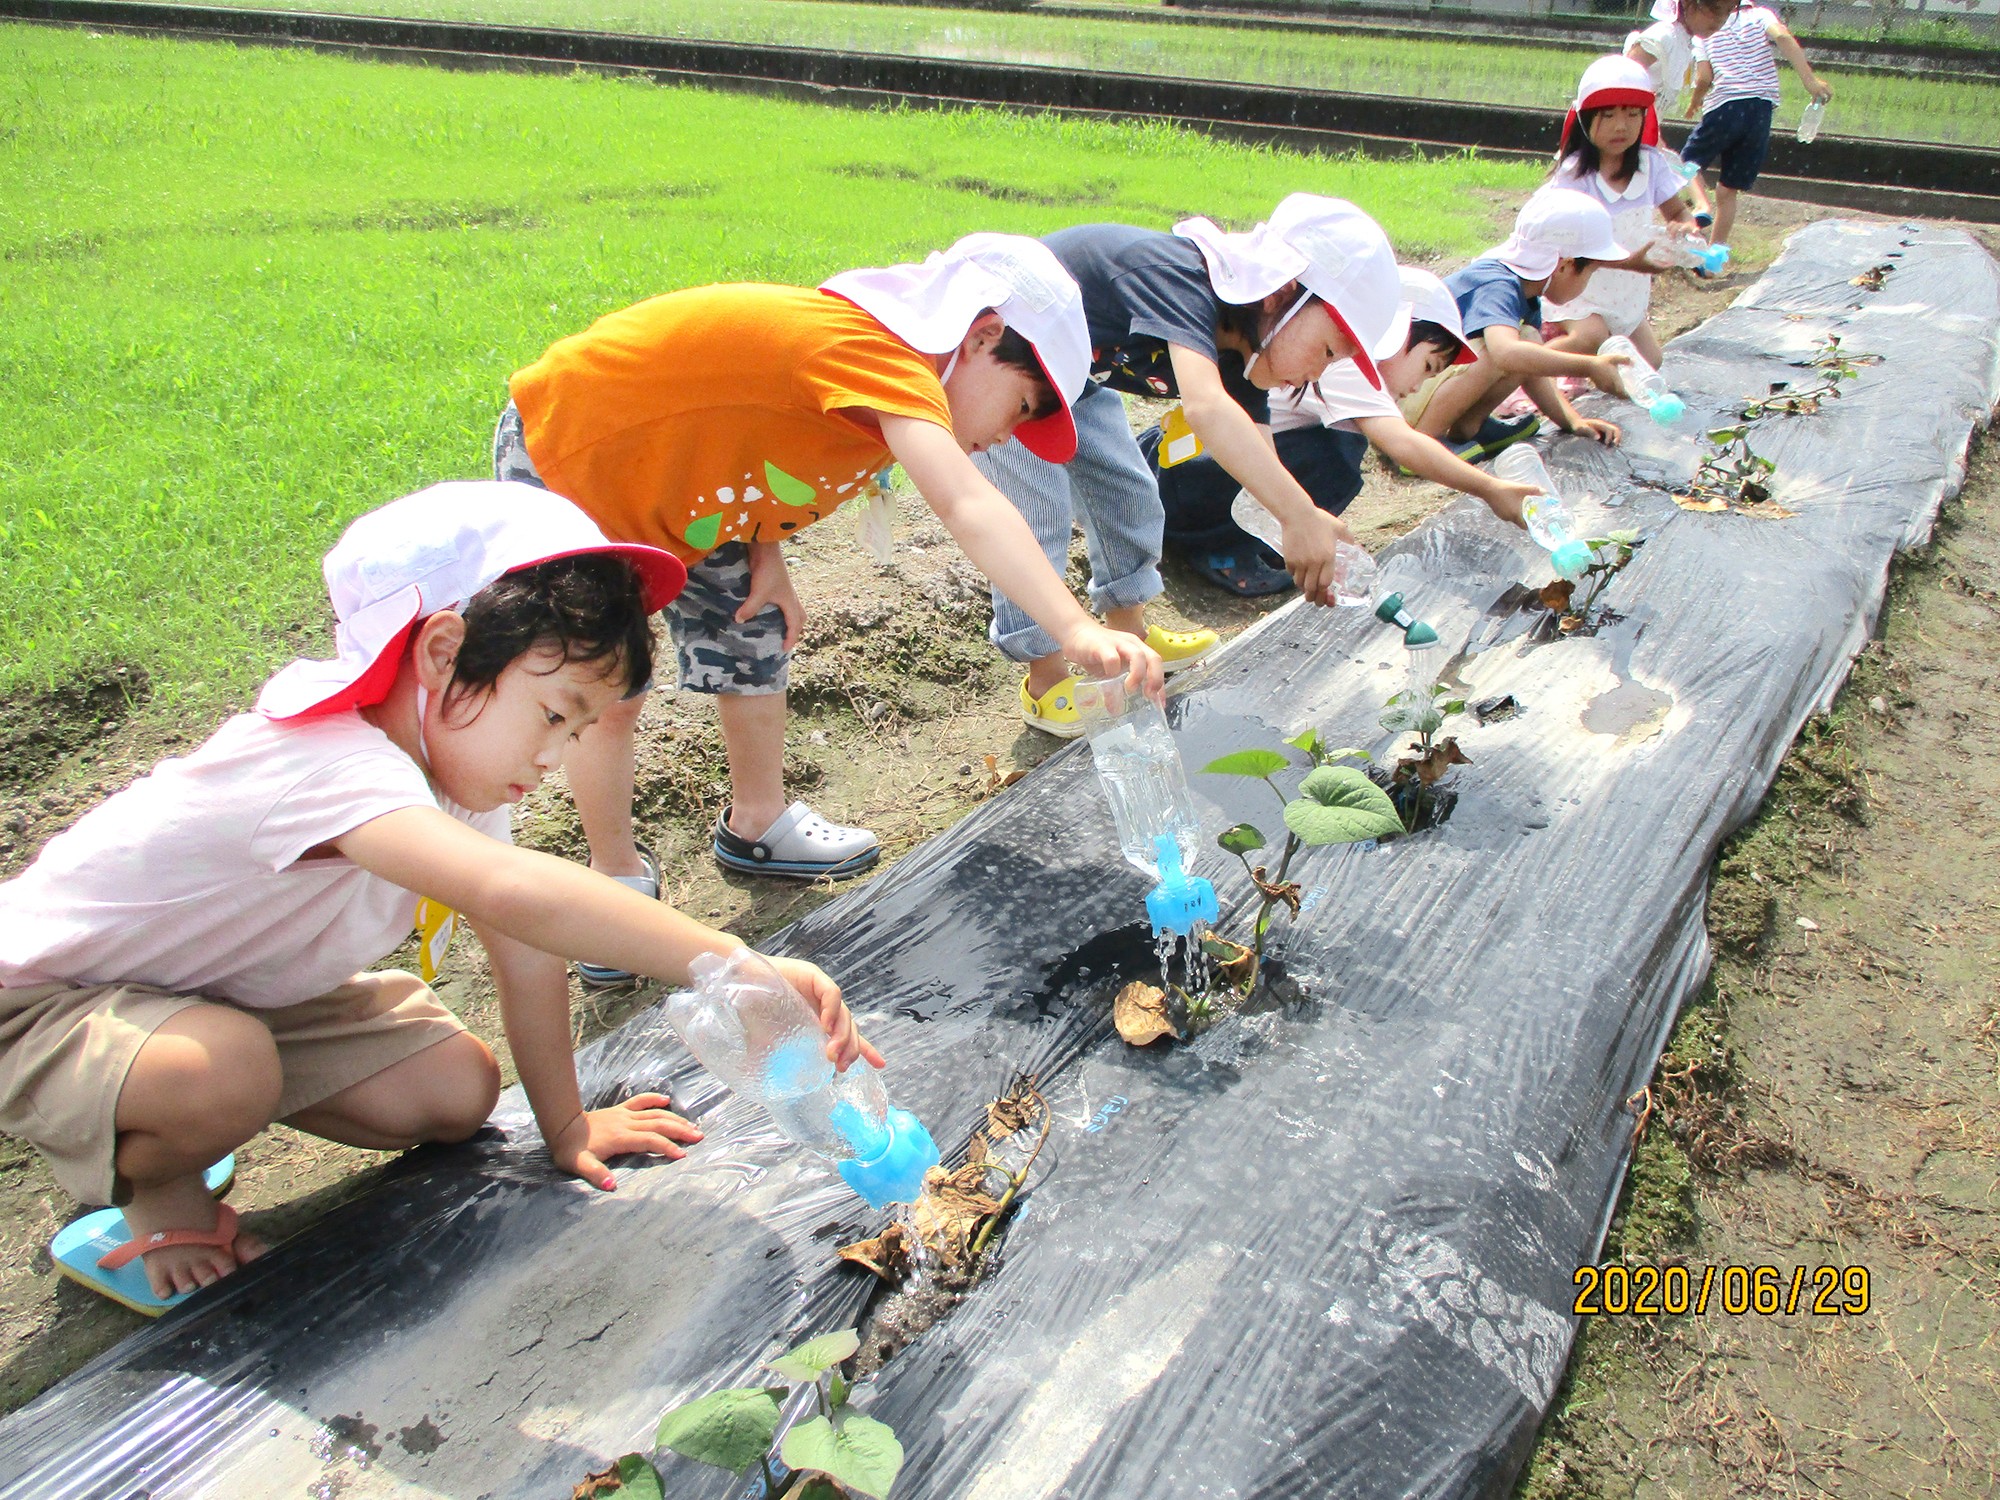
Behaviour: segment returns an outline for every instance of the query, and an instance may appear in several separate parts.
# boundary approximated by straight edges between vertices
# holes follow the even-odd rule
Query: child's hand
[[[1281,549],[1286,567],[1304,597],[1314,605],[1334,604],[1334,590],[1337,578],[1336,548],[1341,541],[1357,544],[1351,531],[1342,521],[1315,506],[1306,518],[1283,523],[1281,538]]]
[[[1579,417],[1575,426],[1568,430],[1573,434],[1587,437],[1607,446],[1618,446],[1622,439],[1622,431],[1615,423],[1599,419]]]
[[[1606,393],[1616,396],[1624,396],[1621,367],[1631,364],[1629,357],[1621,355],[1613,356],[1598,355],[1591,358],[1592,367],[1589,377],[1593,384]]]
[[[1164,666],[1158,655],[1139,637],[1123,630],[1114,630],[1086,618],[1085,623],[1077,627],[1062,644],[1062,655],[1071,663],[1100,678],[1124,676],[1128,691],[1139,691],[1157,703],[1164,701]]]
[[[750,590],[745,603],[734,616],[737,623],[746,623],[773,605],[780,610],[785,623],[784,650],[791,651],[796,645],[803,621],[803,607],[794,589],[780,544],[771,542],[754,542],[749,544]]]
[[[818,1013],[822,1027],[830,1039],[826,1056],[843,1072],[859,1058],[879,1069],[884,1066],[884,1059],[874,1047],[862,1038],[850,1012],[843,1002],[839,986],[815,964],[792,958],[764,955],[786,980],[805,997]]]
[[[1493,479],[1482,497],[1497,518],[1525,529],[1523,508],[1528,496],[1545,493],[1536,485]]]
[[[680,1144],[701,1141],[704,1132],[690,1122],[668,1110],[668,1096],[644,1092],[617,1106],[578,1113],[548,1145],[556,1165],[607,1192],[616,1185],[604,1162],[606,1158],[638,1154],[679,1158],[686,1155]]]
[[[1830,84],[1815,76],[1809,87],[1809,91],[1815,99],[1821,103],[1826,103],[1830,101],[1833,95],[1833,90]]]

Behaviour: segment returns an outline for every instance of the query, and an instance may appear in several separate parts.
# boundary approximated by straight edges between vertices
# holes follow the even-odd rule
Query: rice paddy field
[[[242,695],[322,628],[318,557],[351,516],[432,481],[487,474],[489,437],[509,373],[602,313],[675,286],[744,278],[810,284],[839,269],[921,255],[975,228],[1035,233],[1104,218],[1165,226],[1191,212],[1248,222],[1295,188],[1345,195],[1373,210],[1406,255],[1471,254],[1487,242],[1493,216],[1533,186],[1536,168],[1461,157],[1400,163],[1324,159],[1229,144],[1161,127],[1118,127],[1001,114],[865,112],[597,77],[454,72],[269,50],[8,25],[0,30],[0,373],[10,398],[7,441],[0,445],[0,699],[127,663],[151,675],[160,708],[196,714]]]
[[[1576,78],[1591,53],[1570,47],[1484,43],[1193,25],[816,0],[322,0],[236,0],[242,5],[689,37],[1227,80],[1562,109],[1573,95]],[[2000,138],[2000,87],[1980,83],[1844,72],[1831,65],[1820,70],[1838,91],[1826,128],[1832,134],[1987,145]],[[1789,70],[1781,70],[1785,99],[1780,118],[1794,121],[1805,105],[1805,93]]]

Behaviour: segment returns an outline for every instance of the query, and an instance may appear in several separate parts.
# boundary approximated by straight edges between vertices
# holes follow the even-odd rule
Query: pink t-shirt
[[[0,988],[55,982],[133,982],[265,1008],[296,1004],[336,988],[395,950],[412,932],[417,896],[337,856],[300,862],[300,855],[386,813],[411,806],[435,806],[495,839],[510,843],[509,808],[476,815],[437,797],[417,764],[356,712],[278,725],[256,714],[236,716],[187,757],[169,759],[50,842],[27,872],[0,886]]]

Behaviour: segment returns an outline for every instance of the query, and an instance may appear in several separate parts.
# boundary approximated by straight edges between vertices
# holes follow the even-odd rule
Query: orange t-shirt
[[[951,425],[949,406],[933,363],[847,300],[811,289],[737,283],[664,294],[602,318],[580,334],[561,340],[510,380],[530,457],[547,487],[581,507],[612,540],[652,544],[693,562],[728,541],[773,541],[794,533],[854,497],[891,457],[882,439],[837,412],[854,406]]]

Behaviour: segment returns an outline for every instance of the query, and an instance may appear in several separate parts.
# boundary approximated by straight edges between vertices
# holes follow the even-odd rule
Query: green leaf
[[[845,1330],[819,1336],[802,1344],[780,1357],[768,1362],[767,1368],[787,1378],[801,1382],[816,1381],[820,1375],[856,1353],[861,1343],[856,1330]]]
[[[1321,846],[1383,837],[1403,831],[1403,824],[1388,796],[1359,770],[1341,767],[1322,767],[1308,774],[1300,786],[1300,796],[1286,806],[1284,816],[1287,827],[1308,846]]]
[[[701,1462],[739,1474],[764,1456],[775,1436],[780,1418],[780,1402],[790,1392],[784,1387],[725,1389],[668,1411],[661,1420],[656,1435],[656,1445]]]
[[[1315,728],[1308,727],[1283,742],[1298,749],[1314,759],[1316,763],[1320,761],[1324,743],[1319,731]]]
[[[1266,838],[1258,828],[1248,823],[1239,823],[1223,831],[1217,838],[1218,845],[1226,852],[1243,856],[1266,847]]]
[[[821,1477],[813,1479],[798,1493],[794,1500],[844,1500],[841,1492],[830,1480]]]
[[[1449,700],[1438,706],[1440,714],[1448,716],[1464,713],[1466,706],[1465,700],[1461,698]]]
[[[657,1471],[647,1458],[638,1454],[626,1454],[618,1460],[617,1471],[620,1482],[619,1496],[635,1500],[664,1500],[663,1483]]]
[[[1350,746],[1324,753],[1321,759],[1321,764],[1330,764],[1346,760],[1358,760],[1364,762],[1372,762],[1373,758],[1372,754],[1364,748]]]
[[[1639,543],[1641,533],[1637,530],[1631,529],[1619,529],[1609,533],[1607,539],[1623,547],[1631,547]]]
[[[836,1373],[830,1376],[828,1395],[829,1404],[836,1409],[845,1405],[851,1396],[852,1385]]]
[[[1204,773],[1233,775],[1261,779],[1290,768],[1292,764],[1288,757],[1277,751],[1261,748],[1253,748],[1230,753],[1213,760],[1201,768]]]
[[[903,1448],[887,1425],[847,1408],[832,1421],[820,1416],[796,1425],[786,1434],[780,1454],[784,1464],[796,1470],[816,1470],[847,1488],[878,1500],[887,1495],[903,1463]]]

